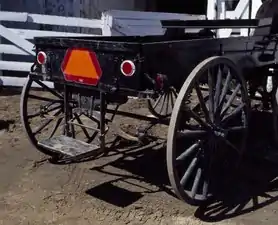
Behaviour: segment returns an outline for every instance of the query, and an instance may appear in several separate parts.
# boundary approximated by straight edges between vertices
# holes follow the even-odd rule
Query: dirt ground
[[[91,224],[118,225],[125,224],[136,225],[145,224],[154,225],[159,224],[164,225],[238,224],[254,225],[259,224],[278,224],[278,217],[277,212],[278,208],[277,197],[278,183],[275,179],[278,172],[278,165],[257,157],[247,159],[238,182],[225,194],[226,198],[215,202],[206,203],[200,208],[190,206],[180,201],[173,196],[168,182],[165,160],[165,149],[160,147],[152,149],[141,149],[129,152],[120,150],[117,154],[92,161],[68,165],[55,165],[45,161],[45,157],[35,149],[28,141],[20,123],[19,104],[20,94],[13,92],[2,91],[0,95],[0,129],[0,225],[23,225],[61,224],[66,225]]]

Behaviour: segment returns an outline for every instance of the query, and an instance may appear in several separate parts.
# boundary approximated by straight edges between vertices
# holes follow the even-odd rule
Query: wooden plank
[[[51,15],[30,14],[28,14],[28,22],[30,22],[40,24],[56,25],[65,26],[81,27],[90,28],[102,28],[102,20],[94,19],[88,19],[73,17],[49,16]]]
[[[73,17],[69,17],[55,16],[47,15],[33,14],[29,14],[25,12],[15,12],[1,11],[0,18],[1,21],[9,21],[24,22],[28,22],[40,24],[56,25],[65,26],[83,27],[88,28],[102,28],[102,20],[96,19],[89,19]]]
[[[131,27],[127,25],[122,24],[122,21],[120,20],[114,19],[113,22],[113,24],[111,28],[109,29],[116,31],[120,34],[124,36],[128,36],[127,35],[131,36],[136,35],[136,30]]]
[[[141,21],[142,20],[137,20],[136,22],[129,20],[121,20],[115,19],[114,22],[113,29],[119,32],[123,35],[142,35],[140,36],[149,35],[162,35],[164,34],[166,29],[164,28],[162,28],[161,22],[155,21],[156,20],[150,21],[149,27],[147,22],[145,23],[144,21],[143,25],[140,25]],[[201,28],[191,29],[189,28],[184,31],[189,32],[198,32],[200,29]]]
[[[12,77],[4,76],[0,76],[1,85],[6,86],[19,87],[23,87],[27,81],[28,78],[27,77],[25,78]],[[53,82],[43,81],[44,84],[51,88],[54,88],[54,86]],[[39,88],[41,88],[41,86],[40,86],[34,82],[33,81],[32,87]]]
[[[143,36],[146,35],[162,35],[165,33],[165,29],[163,28],[162,27],[160,22],[158,21],[149,21],[151,20],[146,21],[136,20],[138,21],[132,20],[114,20],[114,27],[116,26],[118,31],[119,31],[125,34],[126,35],[139,35]]]
[[[165,33],[165,29],[157,27],[147,27],[141,26],[143,27],[138,26],[136,27],[131,27],[135,29],[127,29],[123,28],[119,30],[125,35],[136,35],[140,36],[151,35],[163,35]]]
[[[15,12],[1,11],[0,16],[0,21],[7,21],[22,22],[26,22],[28,18],[28,13],[24,12]]]
[[[11,31],[7,28],[0,24],[0,36],[1,36],[5,38],[16,45],[20,48],[27,52],[31,55],[35,55],[35,52],[33,50],[34,45],[30,42],[20,37],[13,32]]]
[[[31,67],[33,64],[34,63],[25,62],[9,61],[5,61],[1,60],[0,63],[0,70],[14,71],[29,72],[30,72]]]
[[[19,48],[14,45],[4,44],[0,44],[0,54],[6,54],[21,55],[30,55],[30,54]]]
[[[107,14],[113,16],[114,18],[121,19],[141,19],[146,18],[144,19],[158,20],[177,19],[186,20],[201,19],[205,19],[206,16],[204,15],[181,14],[173,13],[150,12],[136,11],[132,11],[124,10],[126,11],[118,10],[110,10],[105,12],[102,14]]]
[[[141,19],[139,20],[138,18],[137,20],[133,19],[120,19],[116,18],[118,22],[119,21],[120,21],[122,25],[127,26],[140,26],[151,27],[149,26],[156,27],[161,27],[161,23],[160,20]]]
[[[112,10],[103,13],[103,18],[108,18],[113,17],[112,25],[108,21],[106,25],[111,27],[113,27],[109,29],[115,30],[123,35],[139,35],[143,36],[152,34],[153,35],[163,35],[165,31],[161,25],[161,20],[196,20],[205,19],[205,15],[194,15],[184,14],[166,13],[144,12],[126,11],[116,10]]]
[[[19,29],[8,28],[8,29],[21,37],[25,39],[34,39],[34,37],[47,37],[45,36],[51,37],[55,36],[66,37],[80,37],[85,36],[83,37],[96,36],[100,36],[102,35],[87,34],[77,33],[63,32],[47,31],[37,30]]]

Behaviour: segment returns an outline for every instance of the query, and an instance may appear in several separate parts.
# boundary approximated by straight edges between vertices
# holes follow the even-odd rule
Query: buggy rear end
[[[35,77],[40,76],[44,81],[53,81],[56,87],[62,87],[61,85],[67,84],[69,86],[75,86],[74,90],[78,92],[82,89],[91,89],[91,91],[103,90],[109,94],[114,92],[119,89],[129,91],[140,90],[144,80],[139,76],[140,71],[141,61],[140,44],[135,41],[130,43],[126,41],[123,41],[121,37],[115,37],[116,41],[107,41],[108,37],[95,37],[91,38],[36,38],[35,42],[38,60],[40,56],[44,58],[42,64],[37,60],[31,72],[31,75]]]
[[[73,38],[57,37],[49,38],[45,37],[41,38],[35,38],[35,42],[37,54],[37,58],[42,57],[42,64],[37,60],[31,70],[31,74],[40,75],[45,80],[57,83],[62,83],[66,82],[73,85],[102,89],[109,92],[109,86],[114,87],[113,90],[128,92],[151,90],[156,89],[157,84],[154,83],[159,73],[168,74],[167,70],[169,67],[178,71],[179,68],[173,68],[176,66],[171,64],[170,60],[174,61],[178,57],[174,51],[170,52],[171,46],[166,42],[170,41],[180,40],[188,40],[212,37],[211,34],[207,35],[194,34],[187,34],[180,36],[151,36],[139,37],[135,36],[125,37],[79,37]],[[84,71],[87,66],[89,71],[91,67],[97,68],[98,72],[97,78],[95,82],[84,79],[78,79],[80,72]],[[76,62],[69,61],[75,63],[72,67],[75,72],[74,76],[67,76],[65,71],[69,58],[73,58],[72,51],[76,57]],[[92,64],[86,59],[86,54],[89,54],[92,60]],[[86,63],[80,58],[83,53]],[[148,48],[154,50],[149,52]],[[81,75],[86,77],[88,75]],[[80,54],[78,57],[76,54]],[[91,76],[95,76],[93,73]]]

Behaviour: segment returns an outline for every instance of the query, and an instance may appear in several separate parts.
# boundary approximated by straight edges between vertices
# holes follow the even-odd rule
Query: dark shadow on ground
[[[20,95],[22,91],[22,88],[12,87],[1,87],[0,85],[0,96],[9,96]]]
[[[112,183],[111,182],[107,182],[86,191],[87,194],[99,199],[119,207],[125,207],[132,204],[138,200],[142,197],[143,197],[143,194],[139,192],[136,192],[125,189],[121,187],[116,186]]]
[[[111,204],[122,207],[127,206],[127,201],[130,205],[146,194],[149,193],[161,192],[162,191],[174,196],[169,187],[169,182],[167,174],[165,152],[166,148],[163,142],[158,143],[151,143],[146,146],[133,145],[124,150],[115,150],[110,152],[110,155],[120,155],[117,159],[101,166],[93,167],[91,170],[97,171],[106,175],[110,175],[117,178],[88,190],[87,193],[94,197],[98,198]],[[124,182],[131,186],[136,186],[144,190],[140,192],[134,192],[124,189],[119,192],[119,187],[115,188],[113,184],[118,182]],[[155,190],[147,188],[143,185],[137,184],[141,182],[144,183],[148,183],[155,186]],[[125,175],[114,171],[120,170],[128,171],[130,175]],[[105,170],[107,166],[114,167],[116,170],[109,171]],[[121,193],[120,197],[116,199],[119,201],[115,202],[115,196],[117,193]],[[135,183],[131,182],[131,180],[140,181]],[[113,197],[109,198],[110,194],[112,193]],[[124,193],[128,193],[125,196]],[[115,191],[113,195],[113,190]]]
[[[0,131],[3,130],[9,130],[10,126],[16,122],[13,120],[0,120]]]
[[[200,219],[207,222],[215,222],[236,217],[237,216],[249,213],[255,211],[273,203],[278,200],[278,181],[276,178],[278,173],[277,170],[277,165],[272,165],[262,161],[253,160],[248,162],[242,167],[241,172],[235,181],[233,185],[224,190],[220,190],[217,197],[205,203],[196,210],[195,216]]]

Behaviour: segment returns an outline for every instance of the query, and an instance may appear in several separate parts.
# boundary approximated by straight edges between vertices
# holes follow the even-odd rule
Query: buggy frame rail
[[[164,28],[202,28],[213,29],[234,28],[256,28],[259,24],[259,20],[257,19],[250,19],[252,20],[246,19],[234,20],[228,19],[224,19],[226,20],[190,20],[186,21],[176,20],[172,20],[164,21],[166,20],[161,21],[163,29]]]

